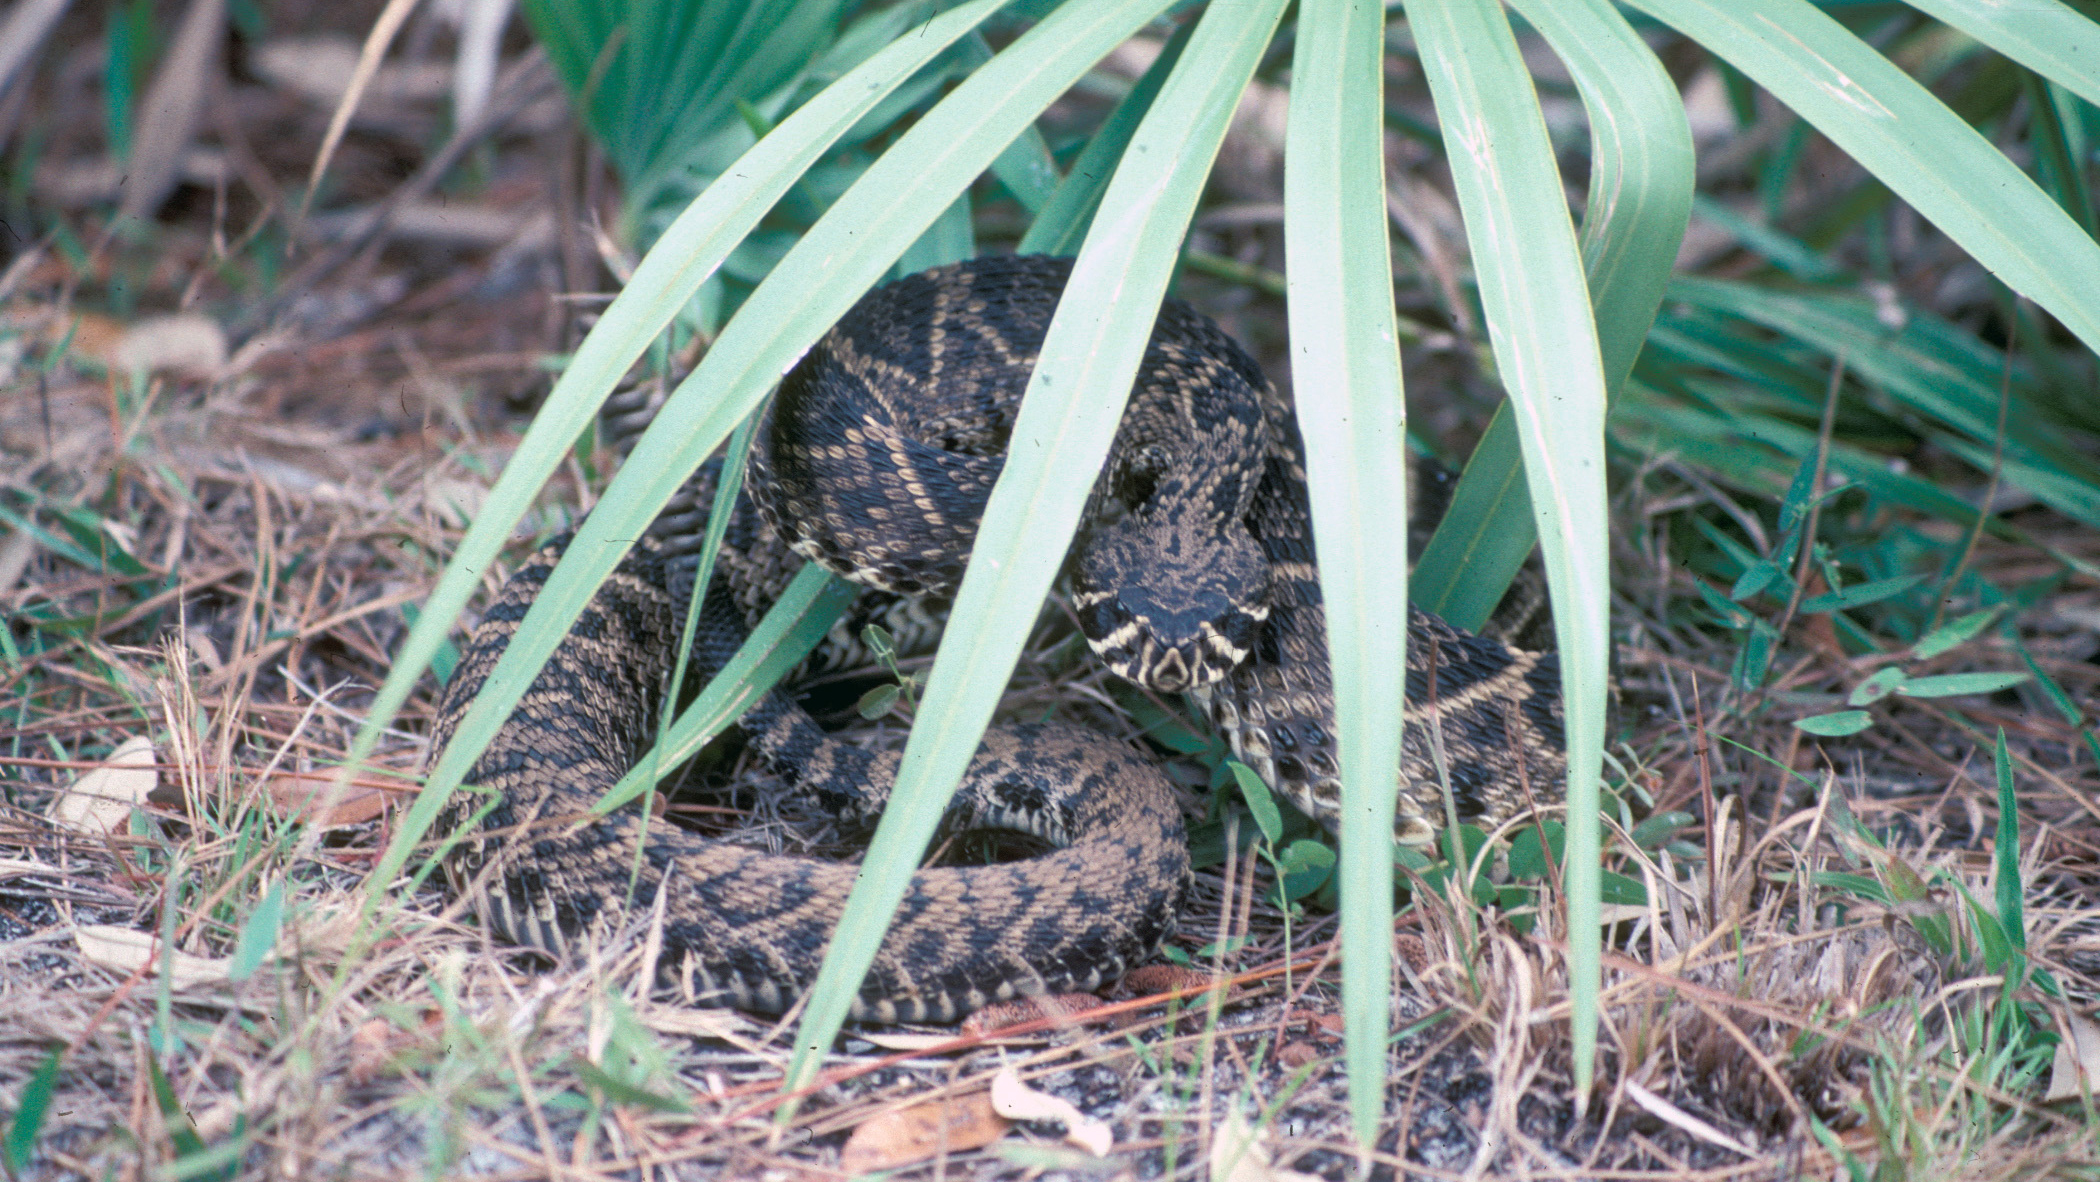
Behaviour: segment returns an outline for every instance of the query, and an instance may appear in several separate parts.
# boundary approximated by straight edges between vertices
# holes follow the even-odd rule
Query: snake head
[[[1114,673],[1159,692],[1185,692],[1217,683],[1250,653],[1267,614],[1268,564],[1257,542],[1241,529],[1219,535],[1131,513],[1096,532],[1081,548],[1074,568],[1072,600],[1088,643]]]

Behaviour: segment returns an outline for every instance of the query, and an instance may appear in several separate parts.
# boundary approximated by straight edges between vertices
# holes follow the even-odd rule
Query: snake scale
[[[779,1013],[811,982],[857,869],[854,865],[762,852],[657,822],[642,837],[639,804],[599,818],[587,811],[654,741],[715,473],[705,467],[602,586],[467,778],[487,795],[457,794],[447,816],[455,829],[488,800],[447,861],[448,878],[497,934],[558,955],[632,909],[663,909],[661,977],[692,1000]],[[1192,692],[1241,758],[1300,808],[1333,829],[1340,809],[1330,681],[1300,442],[1291,407],[1238,345],[1201,314],[1172,299],[1163,304],[1114,447],[1067,562],[1068,596],[1090,645],[1113,671],[1158,692]],[[866,295],[787,376],[756,433],[748,482],[702,605],[693,663],[699,681],[720,668],[805,556],[873,589],[860,604],[953,594],[1070,260],[991,256],[905,278]],[[1029,833],[1053,848],[1021,862],[919,869],[860,993],[853,1016],[866,1021],[947,1021],[1012,995],[1095,989],[1151,953],[1171,931],[1188,874],[1182,819],[1169,783],[1152,755],[1068,724],[994,726],[948,811],[944,830],[1003,829]],[[1447,778],[1461,817],[1500,820],[1560,778],[1563,760],[1556,660],[1413,613],[1410,620],[1408,700],[1397,838],[1418,843],[1432,835]],[[851,825],[873,824],[897,762],[826,733],[785,692],[773,690],[740,720],[744,740],[770,768]],[[517,570],[485,613],[441,697],[431,750],[441,750],[563,550],[557,539]]]

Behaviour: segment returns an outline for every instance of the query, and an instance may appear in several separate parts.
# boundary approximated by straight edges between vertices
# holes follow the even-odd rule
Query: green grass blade
[[[1013,430],[1004,471],[993,491],[898,773],[897,785],[873,838],[797,1032],[786,1087],[806,1085],[835,1036],[923,851],[971,756],[1060,566],[1072,533],[1108,450],[1185,232],[1232,112],[1280,16],[1283,0],[1207,9],[1185,55],[1139,128],[1103,201],[1048,332]],[[1046,55],[1061,43],[1048,40],[1031,52]],[[1026,37],[1001,56],[1021,53]]]
[[[1676,28],[1735,66],[1808,121],[2014,290],[2030,298],[2057,318],[2091,349],[2100,350],[2100,245],[2084,233],[2036,184],[1954,111],[1840,24],[1804,0],[1632,0],[1634,5]],[[2006,22],[2024,20],[2028,9],[2024,4]]]
[[[2100,25],[2093,18],[2055,0],[2025,0],[2009,5],[2000,0],[1907,0],[1913,6],[2071,90],[2089,102],[2100,105]]]
[[[2024,893],[2020,868],[2020,846],[2017,798],[2003,727],[1997,730],[1994,753],[1999,821],[1994,841],[1994,860],[1996,875],[1995,899],[1997,904],[1997,916],[2013,948],[2023,954],[2026,948],[2023,901]]]
[[[9,1125],[4,1144],[5,1159],[10,1173],[16,1177],[26,1177],[36,1141],[50,1110],[64,1053],[63,1046],[51,1050],[21,1091],[19,1105]]]
[[[369,753],[447,637],[455,620],[533,499],[620,378],[748,232],[812,162],[892,88],[998,7],[1000,0],[978,0],[941,16],[875,56],[798,110],[745,155],[738,169],[709,188],[669,227],[578,350],[498,480],[404,642],[351,749],[347,763],[354,769]],[[405,819],[402,832],[417,841],[443,801],[419,802]],[[398,838],[373,879],[382,884],[398,871],[407,848]]]
[[[1654,319],[1685,230],[1694,188],[1693,147],[1681,100],[1662,65],[1623,18],[1605,0],[1523,1],[1513,5],[1545,38],[1570,71],[1587,112],[1591,134],[1591,182],[1581,239],[1608,392],[1616,392],[1625,382]],[[1536,542],[1536,535],[1513,418],[1498,410],[1453,492],[1451,505],[1417,566],[1411,586],[1420,605],[1467,629],[1483,624]]]
[[[1392,288],[1382,155],[1384,11],[1378,0],[1303,0],[1293,61],[1285,161],[1285,231],[1291,357],[1333,669],[1338,750],[1343,782],[1340,831],[1340,924],[1347,1065],[1353,1125],[1360,1146],[1374,1144],[1387,1076],[1391,976],[1393,833],[1406,667],[1408,554],[1390,540],[1404,534],[1406,425]]]
[[[237,982],[246,980],[260,967],[274,949],[284,916],[285,896],[283,879],[279,879],[271,884],[241,926],[228,970],[228,979]]]
[[[1602,760],[1609,599],[1603,440],[1606,388],[1582,257],[1532,82],[1500,6],[1489,0],[1414,0],[1409,14],[1446,143],[1492,343],[1516,422],[1552,600],[1563,678],[1567,738],[1569,942],[1574,1056],[1578,1091],[1586,1094],[1594,1066],[1600,964],[1598,786]]]
[[[1996,440],[1999,392],[2005,361],[2002,352],[1956,338],[1951,327],[1924,313],[1905,316],[1902,327],[1892,330],[1870,300],[1846,295],[1774,291],[1742,282],[1686,277],[1671,284],[1671,298],[1755,322],[1832,358],[1844,357],[1846,370],[1931,418],[1956,429],[1988,449]],[[2064,443],[2061,432],[2043,416],[2016,405],[2007,422],[2007,455],[2060,469],[2077,480],[2100,483],[2100,465]],[[2020,399],[2025,383],[2015,383],[2015,398]]]
[[[2030,72],[2022,77],[2023,89],[2030,102],[2031,124],[2028,138],[2034,149],[2036,172],[2043,186],[2073,220],[2089,234],[2095,233],[2095,210],[2092,191],[2082,164],[2085,153],[2082,138],[2076,135],[2078,101],[2061,87]],[[2070,118],[2064,118],[2068,107]]]

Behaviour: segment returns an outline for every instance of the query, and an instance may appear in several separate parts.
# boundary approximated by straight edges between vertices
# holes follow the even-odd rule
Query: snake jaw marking
[[[1084,532],[1067,565],[1082,629],[1116,672],[1162,691],[1194,691],[1234,751],[1302,810],[1332,829],[1340,816],[1332,689],[1299,437],[1290,407],[1234,342],[1198,312],[1164,303]],[[873,588],[942,597],[958,582],[1036,356],[1070,269],[1069,259],[985,258],[909,277],[867,295],[787,376],[754,437],[746,500],[734,511],[700,609],[692,666],[699,683],[719,672],[796,572],[798,554]],[[994,999],[1099,986],[1144,959],[1170,934],[1189,879],[1185,831],[1174,788],[1155,759],[1117,740],[1064,724],[1031,724],[989,730],[944,818],[944,829],[1018,829],[1057,848],[1017,863],[927,867],[915,873],[850,1013],[861,1021],[952,1021]],[[445,876],[495,933],[558,955],[622,920],[644,801],[601,817],[587,815],[654,739],[720,464],[699,470],[597,593],[467,777],[496,800],[451,849]],[[775,855],[661,823],[648,827],[636,904],[663,906],[663,979],[692,1001],[781,1012],[809,987],[858,872],[851,864]],[[1426,841],[1448,780],[1463,816],[1508,817],[1563,770],[1556,662],[1412,613],[1397,839]],[[785,692],[765,693],[738,723],[748,749],[797,790],[856,824],[881,813],[899,761],[825,733]],[[494,668],[567,542],[558,539],[525,563],[485,612],[439,702],[433,762]],[[925,643],[934,629],[926,605],[870,593],[854,606],[859,621],[902,625]],[[806,668],[837,668],[857,658],[845,618]],[[440,824],[465,827],[482,799],[457,793]]]

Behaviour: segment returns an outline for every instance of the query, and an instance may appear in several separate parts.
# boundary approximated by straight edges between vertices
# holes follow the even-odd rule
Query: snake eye
[[[1110,594],[1079,608],[1080,624],[1083,633],[1092,638],[1106,637],[1113,631],[1119,621],[1119,606],[1115,597]]]

